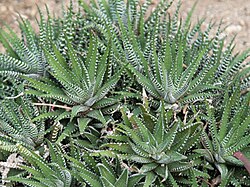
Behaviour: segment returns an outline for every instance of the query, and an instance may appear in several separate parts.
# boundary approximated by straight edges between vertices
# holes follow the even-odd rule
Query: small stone
[[[231,25],[227,27],[225,31],[228,33],[237,33],[241,31],[242,30],[242,26],[240,25]]]
[[[0,12],[5,12],[7,10],[6,6],[2,5],[0,5],[1,9],[0,7]]]
[[[239,21],[240,25],[244,27],[246,24],[244,20],[241,20]]]

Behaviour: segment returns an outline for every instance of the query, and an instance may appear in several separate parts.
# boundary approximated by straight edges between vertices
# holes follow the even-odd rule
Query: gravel
[[[223,26],[227,26],[224,32],[224,36],[228,36],[226,42],[230,41],[230,37],[231,39],[237,33],[236,41],[235,39],[236,46],[235,51],[241,51],[245,50],[250,47],[250,0],[199,0],[196,8],[192,18],[192,22],[196,24],[197,20],[205,17],[206,19],[205,23],[203,24],[204,28],[209,24],[210,20],[214,21],[218,25],[222,19]],[[45,3],[49,7],[50,11],[56,15],[61,15],[62,5],[68,5],[70,0],[0,0],[0,20],[2,20],[8,24],[17,32],[19,32],[17,20],[19,16],[18,17],[18,13],[24,17],[31,20],[32,25],[36,25],[35,19],[38,15],[37,6],[39,6],[42,11],[45,11]],[[192,5],[194,4],[196,0],[183,0],[180,14],[184,19],[187,15],[187,12],[191,10]],[[176,0],[169,12],[172,13],[176,6],[178,0]],[[152,6],[159,1],[160,0],[154,0]],[[0,52],[4,50],[2,48],[0,45]],[[0,26],[4,26],[2,22],[0,22]],[[76,0],[72,1],[76,3]],[[213,33],[215,33],[214,29]]]

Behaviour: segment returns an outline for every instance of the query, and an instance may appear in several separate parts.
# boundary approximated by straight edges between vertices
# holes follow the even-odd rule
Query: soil
[[[196,23],[198,19],[207,18],[203,25],[206,27],[212,19],[217,25],[222,19],[223,26],[227,26],[224,32],[224,36],[228,36],[226,41],[230,41],[230,37],[231,39],[237,33],[236,41],[235,39],[236,46],[235,51],[241,51],[245,50],[250,47],[250,0],[199,0],[195,10],[192,18],[192,22]],[[45,11],[45,3],[49,7],[50,11],[56,15],[61,15],[62,6],[63,4],[67,6],[70,0],[0,0],[0,20],[2,20],[12,27],[16,32],[19,32],[17,20],[19,16],[18,17],[18,13],[24,17],[29,19],[32,21],[32,25],[36,25],[35,19],[38,15],[37,6],[39,6],[42,11]],[[191,10],[192,5],[194,4],[196,0],[182,0],[182,5],[180,13],[183,18],[187,17],[187,12]],[[174,5],[170,11],[170,13],[174,11],[178,0],[176,0]],[[154,6],[160,0],[153,0],[152,6]],[[4,50],[2,48],[0,45],[0,52]],[[0,22],[0,26],[4,26],[2,22]],[[78,0],[73,0],[74,3]]]

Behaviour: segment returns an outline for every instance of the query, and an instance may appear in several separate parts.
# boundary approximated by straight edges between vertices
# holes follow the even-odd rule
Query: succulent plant
[[[0,168],[2,185],[13,186],[51,187],[56,186],[90,186],[95,187],[107,186],[111,187],[122,186],[134,187],[165,186],[250,186],[249,165],[250,154],[249,107],[249,63],[245,62],[249,54],[249,49],[239,55],[234,53],[234,38],[226,45],[220,35],[223,31],[221,22],[214,36],[209,34],[214,25],[210,23],[206,28],[202,30],[203,19],[193,26],[190,21],[194,6],[184,22],[179,17],[181,3],[179,2],[173,15],[167,13],[174,1],[161,0],[152,13],[147,13],[151,4],[150,0],[143,2],[136,0],[102,0],[86,2],[79,0],[75,11],[73,1],[60,18],[56,18],[50,14],[47,7],[47,15],[41,13],[38,21],[39,33],[35,32],[28,20],[20,18],[21,38],[7,26],[0,29],[0,41],[6,49],[5,53],[0,55]]]

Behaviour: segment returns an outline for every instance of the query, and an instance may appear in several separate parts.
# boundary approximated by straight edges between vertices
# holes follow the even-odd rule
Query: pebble
[[[4,12],[8,10],[7,9],[6,6],[2,6],[0,3],[0,12]]]
[[[242,30],[242,26],[240,25],[231,25],[227,27],[225,31],[228,33],[237,33],[241,31]]]

